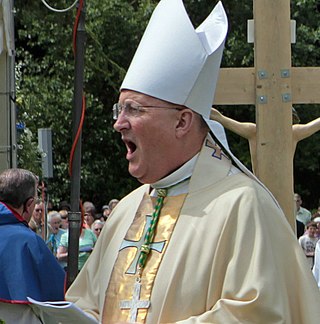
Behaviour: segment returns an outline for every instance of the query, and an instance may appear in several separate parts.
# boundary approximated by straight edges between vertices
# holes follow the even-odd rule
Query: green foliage
[[[81,196],[83,200],[93,200],[99,207],[112,198],[121,198],[138,185],[137,181],[131,178],[127,171],[127,163],[125,159],[125,149],[118,134],[114,131],[112,125],[111,107],[118,97],[118,90],[151,14],[158,1],[152,0],[91,0],[86,2],[85,26],[86,32],[84,87],[86,98],[86,114],[82,135],[81,186]],[[75,17],[75,9],[64,13],[56,13],[49,10],[39,1],[23,0],[15,0],[16,15],[15,19],[16,27],[17,98],[20,102],[18,120],[25,123],[27,128],[20,141],[23,149],[19,150],[19,165],[30,168],[37,167],[36,172],[40,172],[36,133],[38,128],[52,127],[53,139],[54,178],[50,180],[50,195],[54,201],[69,200],[70,192],[70,181],[68,173],[69,156],[72,143],[72,119],[75,65],[72,47],[72,34]],[[254,65],[254,52],[253,45],[247,43],[247,20],[253,18],[252,7],[252,0],[223,0],[229,19],[229,30],[222,65],[230,67],[245,67]],[[303,1],[293,0],[291,4],[292,10],[292,18],[297,20],[297,43],[292,46],[292,61],[294,66],[316,66],[319,61],[319,13],[317,9],[318,1],[314,0]],[[316,134],[298,146],[295,162],[296,184],[306,204],[317,204],[318,194],[316,180],[319,175],[319,136]],[[194,25],[198,26],[211,10],[217,1],[207,0],[185,0],[185,5]],[[236,107],[218,107],[224,114],[241,121],[255,121],[255,108],[251,106],[238,106]],[[232,150],[250,168],[250,157],[247,142],[234,134],[227,133]],[[319,106],[296,106],[302,122],[305,123],[319,116]],[[49,2],[53,7],[62,8],[70,4],[74,1],[54,0]]]
[[[86,116],[82,132],[81,193],[82,200],[92,200],[100,206],[113,198],[120,198],[139,184],[128,175],[123,144],[112,127],[111,108],[113,103],[117,101],[119,87],[154,6],[148,1],[129,3],[115,0],[102,2],[95,0],[87,3],[85,25],[87,34],[85,55],[84,88],[86,96]],[[53,135],[54,178],[50,180],[51,199],[55,202],[62,200],[69,200],[70,192],[70,181],[68,173],[69,158],[72,142],[72,118],[75,65],[72,48],[72,35],[75,16],[75,10],[64,13],[50,12],[41,2],[15,1],[16,12],[17,57],[17,94],[20,104],[18,120],[26,123],[28,138],[20,137],[24,148],[19,151],[19,165],[31,169],[37,145],[37,128],[51,127]],[[61,8],[65,5],[63,1],[55,1],[54,7]]]

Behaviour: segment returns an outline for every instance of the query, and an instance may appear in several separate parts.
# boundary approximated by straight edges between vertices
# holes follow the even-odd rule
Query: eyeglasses
[[[94,231],[101,231],[103,229],[101,228],[95,228]]]
[[[122,111],[124,111],[127,117],[136,117],[140,115],[142,113],[147,111],[146,107],[147,108],[156,108],[169,109],[182,110],[186,108],[180,107],[168,107],[160,106],[146,105],[142,105],[136,102],[133,101],[129,102],[124,103],[126,104],[115,103],[113,106],[113,120],[117,120]]]

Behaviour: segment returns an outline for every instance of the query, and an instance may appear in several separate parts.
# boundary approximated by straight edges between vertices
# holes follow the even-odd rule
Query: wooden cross
[[[254,68],[221,68],[214,101],[214,105],[241,105],[254,104],[256,108],[257,142],[257,168],[256,175],[269,189],[279,202],[291,226],[295,228],[293,192],[292,125],[292,104],[320,103],[320,67],[306,67],[300,68],[291,66],[291,34],[290,11],[290,0],[253,0],[254,31]]]
[[[141,284],[139,280],[137,280],[134,285],[133,295],[131,300],[124,300],[120,302],[120,308],[123,309],[130,309],[130,322],[128,323],[136,323],[137,321],[138,309],[146,309],[150,307],[150,301],[148,300],[140,300]]]

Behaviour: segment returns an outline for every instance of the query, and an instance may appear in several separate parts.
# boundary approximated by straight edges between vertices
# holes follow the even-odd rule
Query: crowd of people
[[[68,244],[69,240],[68,233],[68,213],[70,210],[70,205],[64,201],[58,207],[56,211],[52,203],[46,203],[38,199],[29,222],[29,227],[39,236],[45,241],[50,250],[57,259],[62,268],[67,271],[68,249]],[[93,202],[89,201],[84,202],[82,206],[83,222],[79,239],[78,271],[80,271],[92,251],[104,225],[111,212],[118,202],[118,199],[112,199],[109,203],[103,206],[100,213],[95,212],[97,209]],[[46,223],[47,224],[46,231],[45,229]]]
[[[294,195],[294,199],[296,206],[296,230],[298,241],[307,259],[310,268],[316,280],[320,289],[320,203],[315,212],[311,213],[309,210],[302,206],[302,199],[300,194],[296,193]]]

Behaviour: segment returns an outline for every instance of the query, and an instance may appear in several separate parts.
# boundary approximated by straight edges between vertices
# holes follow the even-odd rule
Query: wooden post
[[[254,30],[255,78],[256,100],[257,146],[257,169],[256,174],[263,183],[269,188],[281,205],[291,226],[295,229],[293,190],[293,165],[292,142],[292,102],[291,79],[291,37],[290,14],[290,0],[254,0],[253,4],[254,14]]]

